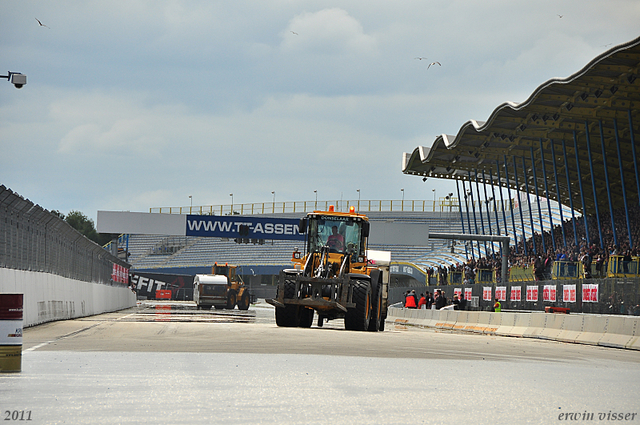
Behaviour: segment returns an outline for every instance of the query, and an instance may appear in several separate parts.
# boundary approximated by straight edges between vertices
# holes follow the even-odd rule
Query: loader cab
[[[222,275],[227,276],[230,283],[238,280],[236,273],[237,266],[225,264],[226,265],[219,265],[215,263],[212,269],[212,274],[217,275]]]
[[[307,252],[311,254],[321,252],[324,250],[330,253],[345,254],[352,256],[352,262],[358,262],[358,257],[364,257],[366,248],[366,238],[368,235],[369,223],[359,215],[343,214],[338,215],[318,214],[311,214],[301,221],[301,228],[308,232]]]

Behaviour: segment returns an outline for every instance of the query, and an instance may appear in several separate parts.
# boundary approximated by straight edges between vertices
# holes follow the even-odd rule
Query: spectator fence
[[[76,280],[96,283],[125,285],[129,282],[126,277],[128,264],[114,256],[103,248],[81,234],[57,216],[13,192],[0,184],[0,268],[49,273]],[[116,269],[121,272],[114,275]]]

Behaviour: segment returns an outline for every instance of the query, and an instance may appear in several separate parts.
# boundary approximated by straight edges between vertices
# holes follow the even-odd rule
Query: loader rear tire
[[[353,285],[353,294],[352,301],[356,304],[355,308],[350,308],[345,315],[345,328],[348,330],[364,331],[368,329],[371,318],[372,308],[372,296],[371,285],[368,281],[356,280]]]
[[[282,327],[296,327],[300,325],[300,307],[297,305],[285,305],[285,307],[275,307],[275,317],[277,326]],[[294,298],[295,292],[295,282],[284,280],[284,298]]]

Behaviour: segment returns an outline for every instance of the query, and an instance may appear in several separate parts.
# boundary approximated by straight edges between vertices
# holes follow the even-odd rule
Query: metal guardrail
[[[346,212],[353,206],[357,212],[391,212],[395,211],[410,212],[441,212],[458,211],[459,206],[456,200],[443,198],[437,201],[419,200],[362,200],[310,201],[275,202],[194,206],[182,207],[154,207],[149,209],[151,213],[206,215],[227,215],[236,214],[243,215],[247,214],[251,215],[293,213],[305,213],[319,210],[324,211],[328,210],[330,205],[334,206],[336,211]]]
[[[234,214],[243,215],[247,214],[251,215],[285,213],[305,213],[319,210],[324,211],[328,210],[330,205],[334,205],[336,211],[346,212],[353,206],[357,212],[459,212],[460,205],[456,197],[433,200],[351,200],[315,201],[269,202],[194,206],[176,207],[153,207],[148,210],[151,213],[206,215],[230,215]],[[514,202],[497,202],[498,211],[508,211],[514,209]],[[481,201],[473,201],[478,208],[483,204],[482,208],[487,209],[487,205]],[[489,211],[494,212],[493,204],[489,204]]]

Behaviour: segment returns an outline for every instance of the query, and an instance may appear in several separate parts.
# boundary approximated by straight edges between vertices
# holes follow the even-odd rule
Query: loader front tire
[[[285,305],[285,307],[275,307],[275,317],[277,326],[282,327],[298,327],[300,324],[300,307],[297,305]],[[294,298],[295,294],[295,282],[284,280],[284,298]]]
[[[345,316],[345,327],[347,330],[366,331],[369,327],[372,311],[372,294],[371,285],[368,281],[356,280],[353,285],[353,294],[352,301],[356,304],[355,308],[349,308]]]
[[[234,309],[237,301],[237,292],[234,290],[229,290],[227,296],[227,303],[226,308],[229,309]]]
[[[373,278],[371,283],[372,287],[372,311],[371,318],[369,322],[368,331],[376,332],[381,330],[382,314],[383,314],[382,309],[382,282],[380,278],[380,274],[377,273],[373,274],[372,272],[372,278]],[[385,328],[382,324],[382,330]]]
[[[300,308],[300,318],[299,327],[304,328],[309,328],[312,326],[314,314],[314,310],[313,309],[305,308]]]

